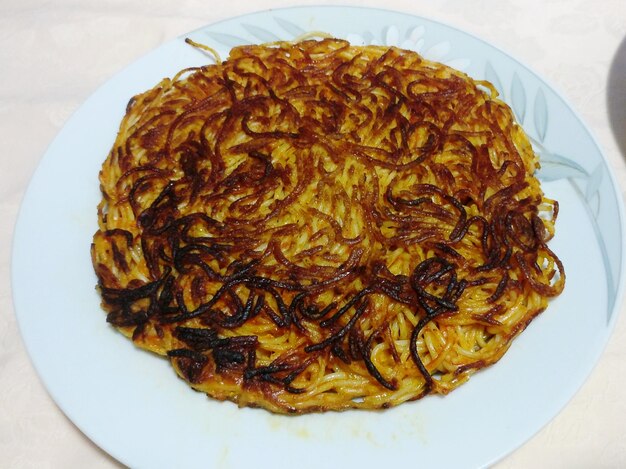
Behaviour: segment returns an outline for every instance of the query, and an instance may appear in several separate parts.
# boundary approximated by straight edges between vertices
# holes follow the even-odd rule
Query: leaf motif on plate
[[[270,31],[254,25],[242,23],[242,27],[248,32],[256,38],[263,42],[272,42],[279,41],[282,39]]]
[[[204,33],[214,40],[225,46],[230,48],[238,46],[249,43],[249,41],[241,37],[229,34],[207,31]]]
[[[585,169],[577,163],[572,160],[561,155],[540,149],[538,151],[541,167],[537,173],[537,177],[543,181],[551,181],[569,178],[587,178],[589,175]]]
[[[524,121],[526,110],[526,94],[524,86],[516,72],[513,75],[511,86],[511,100],[513,109],[520,123],[523,123]]]
[[[436,44],[432,46],[423,53],[424,57],[430,60],[439,61],[449,53],[451,49],[451,45],[449,41],[445,41]]]
[[[471,60],[466,58],[456,58],[458,59],[453,59],[442,62],[446,65],[461,71],[464,71],[468,69],[471,64]]]
[[[487,61],[485,67],[485,79],[491,83],[497,90],[502,98],[504,98],[504,89],[499,78],[499,77],[490,62]]]
[[[424,37],[426,30],[426,28],[422,25],[410,28],[406,31],[405,35],[405,39],[399,44],[401,48],[418,52],[420,52],[423,47],[425,42]]]
[[[294,37],[294,38],[302,35],[306,33],[304,29],[297,25],[289,21],[279,17],[274,17],[274,21],[283,29]]]
[[[589,177],[585,193],[585,197],[588,202],[598,191],[600,187],[602,181],[603,175],[603,167],[600,162],[593,171]]]
[[[422,25],[418,26],[416,26],[407,31],[407,40],[410,40],[411,42],[416,43],[425,36],[426,28]]]
[[[396,25],[392,25],[387,27],[383,34],[384,42],[385,45],[394,46],[398,46],[399,42],[400,34],[398,29]]]
[[[548,113],[547,102],[543,90],[539,88],[535,97],[534,106],[534,111],[533,115],[534,119],[534,125],[540,141],[543,142],[545,138],[547,130],[548,120]]]

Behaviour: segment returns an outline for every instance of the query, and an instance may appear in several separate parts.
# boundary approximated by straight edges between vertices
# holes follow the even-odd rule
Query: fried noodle
[[[92,257],[107,321],[143,348],[168,357],[178,374],[194,388],[214,397],[282,413],[389,407],[433,393],[446,394],[466,381],[473,372],[499,361],[517,335],[563,290],[565,279],[562,263],[546,244],[553,236],[559,203],[545,197],[534,174],[539,163],[523,131],[491,85],[402,49],[372,46],[357,47],[336,38],[236,47],[225,62],[185,70],[130,100],[117,137],[99,175],[103,197],[99,207],[99,229],[93,238]]]

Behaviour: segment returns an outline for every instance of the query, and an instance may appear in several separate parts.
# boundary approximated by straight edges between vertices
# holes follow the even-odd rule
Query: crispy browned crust
[[[177,373],[193,387],[213,397],[283,413],[388,407],[432,393],[448,393],[469,378],[470,374],[499,360],[515,338],[563,287],[565,278],[561,263],[546,244],[553,234],[558,204],[545,198],[533,174],[538,162],[525,135],[490,85],[408,51],[383,47],[355,47],[336,39],[234,48],[225,62],[184,72],[131,99],[117,138],[100,174],[103,199],[99,207],[99,231],[93,236],[92,255],[107,320],[141,347],[169,357]]]

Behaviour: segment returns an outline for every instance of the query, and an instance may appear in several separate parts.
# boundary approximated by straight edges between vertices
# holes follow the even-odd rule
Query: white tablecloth
[[[100,84],[132,61],[166,41],[208,23],[236,15],[274,7],[293,6],[293,0],[218,2],[195,0],[111,0],[5,1],[0,2],[0,229],[0,467],[104,468],[119,467],[119,463],[97,448],[57,408],[33,370],[18,331],[11,299],[10,278],[11,240],[20,202],[29,180],[46,149],[67,119]],[[382,7],[429,17],[468,31],[501,48],[532,67],[567,98],[597,138],[617,174],[623,192],[626,187],[626,1],[622,0],[417,0],[355,1],[343,0],[343,4]],[[556,419],[514,453],[497,464],[499,468],[553,467],[626,467],[626,317],[622,314],[605,352],[588,381]],[[318,1],[300,4],[330,3]]]

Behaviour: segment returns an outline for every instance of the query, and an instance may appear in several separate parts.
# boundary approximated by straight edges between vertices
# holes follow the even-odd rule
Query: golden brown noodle
[[[559,204],[545,198],[533,174],[538,164],[527,138],[491,85],[409,52],[387,47],[355,47],[337,38],[234,48],[227,62],[186,70],[131,100],[115,143],[100,173],[103,199],[99,207],[99,230],[94,237],[92,256],[108,321],[140,346],[169,357],[179,375],[196,388],[214,397],[280,412],[293,412],[388,407],[432,393],[447,393],[466,381],[473,372],[499,360],[515,338],[563,287],[565,278],[561,263],[545,243],[552,237]]]

